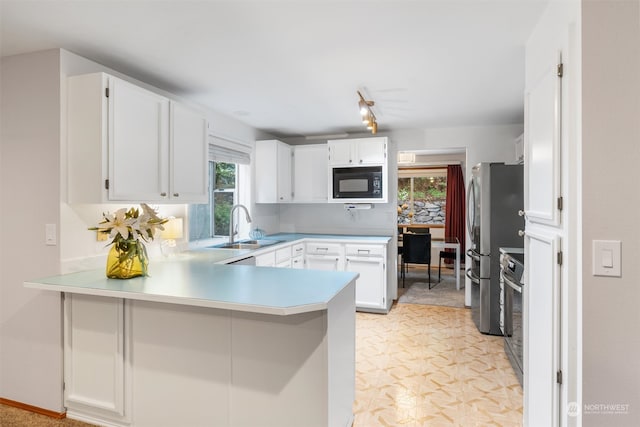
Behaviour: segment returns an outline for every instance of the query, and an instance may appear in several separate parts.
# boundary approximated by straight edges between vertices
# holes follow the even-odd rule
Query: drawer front
[[[384,246],[380,245],[354,244],[346,244],[346,255],[351,256],[359,256],[384,257]]]
[[[306,246],[306,254],[329,255],[340,255],[341,251],[341,245],[334,243],[312,242],[308,242]]]
[[[297,243],[292,246],[292,257],[300,256],[304,255],[304,244],[302,243]]]
[[[290,260],[291,256],[291,246],[286,247],[275,250],[275,260],[276,264],[282,263],[282,262]]]

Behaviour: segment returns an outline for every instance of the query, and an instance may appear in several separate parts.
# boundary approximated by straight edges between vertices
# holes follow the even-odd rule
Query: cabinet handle
[[[364,160],[360,159],[359,163],[363,163],[363,161]]]
[[[283,196],[282,197],[281,195],[280,200],[283,200]]]
[[[160,195],[162,197],[166,197],[167,195],[167,193],[165,192],[161,192]]]
[[[173,193],[174,198],[175,197],[179,197],[179,193]]]
[[[352,163],[352,160],[350,158],[349,163]]]

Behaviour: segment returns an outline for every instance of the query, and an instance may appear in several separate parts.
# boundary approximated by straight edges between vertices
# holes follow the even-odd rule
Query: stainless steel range
[[[523,382],[523,330],[522,323],[523,289],[522,278],[524,270],[524,257],[523,250],[519,248],[500,248],[500,262],[501,266],[500,281],[501,294],[500,301],[500,328],[505,338],[504,345],[504,349],[517,376],[521,385]]]

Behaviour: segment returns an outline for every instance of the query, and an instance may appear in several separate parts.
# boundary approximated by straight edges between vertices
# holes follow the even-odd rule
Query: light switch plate
[[[596,276],[617,277],[621,277],[621,241],[605,240],[593,240],[593,275]]]
[[[45,224],[45,245],[51,246],[55,246],[57,243],[57,229],[56,224]]]

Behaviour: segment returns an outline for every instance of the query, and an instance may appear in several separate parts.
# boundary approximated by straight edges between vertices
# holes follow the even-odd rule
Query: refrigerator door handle
[[[465,273],[465,274],[472,282],[476,284],[480,284],[480,278],[474,275],[471,269],[467,269]]]
[[[469,235],[473,243],[473,229],[475,225],[475,211],[476,207],[474,204],[473,211],[473,220],[471,220],[470,215],[471,210],[467,211],[467,223],[468,231]],[[469,182],[468,186],[467,199],[467,209],[471,206],[470,201],[473,192],[473,201],[475,204],[475,191],[473,183],[473,177]]]
[[[468,249],[466,253],[472,260],[476,261],[480,261],[480,259],[481,255],[477,253],[470,249]]]

